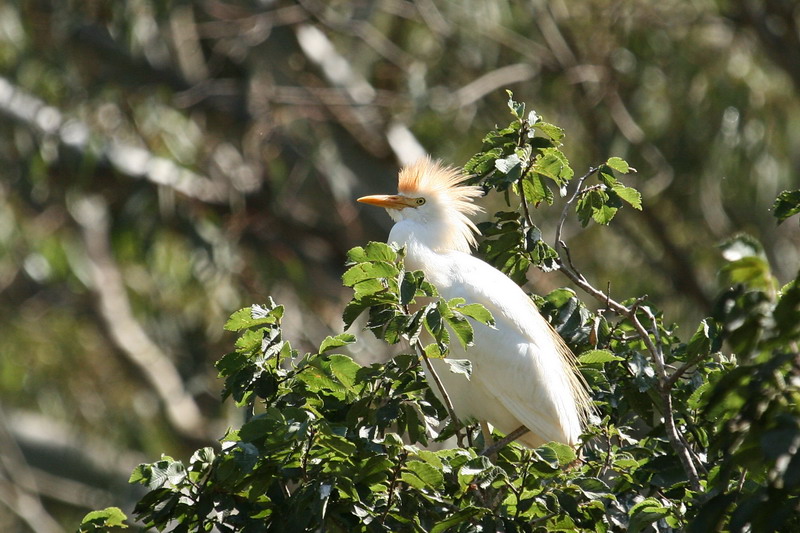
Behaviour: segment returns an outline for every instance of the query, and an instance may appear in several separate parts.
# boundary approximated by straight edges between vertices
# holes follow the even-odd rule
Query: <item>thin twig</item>
[[[174,429],[184,437],[203,440],[209,439],[208,428],[209,424],[170,357],[151,338],[134,315],[121,272],[112,252],[110,244],[110,211],[104,199],[98,196],[80,198],[72,207],[73,216],[82,228],[92,287],[97,296],[99,312],[104,321],[109,334],[121,353],[141,371],[161,401],[167,418]]]
[[[396,465],[393,472],[392,479],[390,483],[386,507],[381,517],[381,524],[383,525],[393,504],[395,489],[403,465],[407,457],[407,453],[404,452],[400,455],[400,459]]]
[[[577,197],[582,188],[584,182],[592,175],[598,171],[598,168],[594,167],[590,167],[590,169],[582,176],[578,179],[575,191],[568,201],[565,204],[560,217],[555,236],[555,241],[557,245],[562,242],[561,238],[562,230],[568,214],[570,207]]]
[[[419,340],[415,340],[412,344],[425,364],[434,382],[442,397],[442,400],[455,427],[456,436],[460,447],[463,447],[463,436],[461,433],[462,426],[456,414],[450,398],[441,380],[421,345]]]
[[[510,443],[526,433],[530,431],[526,426],[521,426],[481,452],[480,455],[488,457],[493,455]]]
[[[701,487],[693,456],[686,443],[682,441],[677,429],[673,412],[671,389],[672,381],[667,373],[656,320],[649,308],[639,306],[641,299],[630,306],[623,305],[610,297],[610,295],[592,286],[573,264],[567,247],[561,237],[563,227],[571,205],[583,191],[583,184],[588,177],[597,172],[598,168],[592,167],[578,181],[574,192],[563,208],[556,231],[555,240],[556,250],[560,247],[567,260],[566,265],[559,254],[557,261],[561,271],[576,285],[617,314],[628,319],[633,325],[655,364],[658,377],[658,391],[663,403],[663,416],[668,439],[682,464],[692,489],[699,492]],[[637,309],[642,309],[653,324],[653,332],[648,331],[642,323],[637,314]]]
[[[705,358],[706,354],[701,353],[696,356],[685,363],[681,366],[676,369],[669,377],[665,385],[670,388],[675,385],[675,384],[682,376],[685,373],[691,368],[695,366]]]

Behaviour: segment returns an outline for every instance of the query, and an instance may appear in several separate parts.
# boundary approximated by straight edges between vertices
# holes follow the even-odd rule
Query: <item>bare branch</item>
[[[518,64],[507,65],[487,73],[470,82],[456,91],[454,101],[455,105],[462,107],[469,105],[479,100],[485,96],[501,88],[530,79],[536,75],[537,69],[526,63],[516,63]]]
[[[208,425],[199,408],[185,387],[182,378],[168,356],[150,338],[133,315],[122,277],[109,246],[109,222],[108,208],[102,198],[80,198],[72,207],[73,216],[82,228],[88,259],[92,287],[98,298],[100,311],[113,340],[132,363],[140,369],[160,399],[170,422],[178,432],[188,438],[206,440],[210,438],[207,429]]]
[[[227,198],[227,192],[221,184],[176,165],[173,161],[155,155],[141,147],[114,141],[101,143],[99,149],[91,141],[95,135],[86,124],[78,120],[66,117],[59,109],[48,105],[41,99],[21,89],[5,78],[0,77],[0,114],[8,116],[25,125],[33,133],[41,137],[55,138],[67,149],[77,151],[89,158],[104,162],[120,173],[131,178],[144,178],[153,183],[171,188],[187,196],[211,203],[223,203]]]
[[[44,533],[63,533],[63,529],[47,511],[40,500],[36,480],[26,460],[9,429],[8,422],[4,413],[0,408],[0,502],[27,524],[34,531]]]

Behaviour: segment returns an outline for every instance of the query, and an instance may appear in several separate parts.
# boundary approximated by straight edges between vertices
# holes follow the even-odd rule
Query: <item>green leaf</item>
[[[137,468],[134,472],[131,477],[132,482],[146,483],[150,491],[158,489],[168,483],[175,485],[180,484],[185,477],[185,469],[181,463],[174,460],[170,457],[165,456],[162,460],[150,465],[144,465],[144,468]]]
[[[387,285],[380,279],[373,278],[360,281],[353,286],[355,300],[375,295],[380,292],[387,290]]]
[[[580,355],[578,358],[578,362],[582,364],[603,364],[609,362],[625,360],[624,358],[614,355],[610,350],[588,350]]]
[[[617,208],[607,205],[603,205],[598,208],[593,210],[592,218],[596,223],[604,225],[608,225],[615,215],[618,210]]]
[[[663,506],[659,501],[654,498],[647,498],[633,506],[629,512],[630,520],[628,527],[628,533],[637,533],[644,530],[647,526],[663,518],[669,514],[669,509]]]
[[[444,315],[448,310],[442,301],[438,304],[428,306],[425,313],[424,323],[427,330],[434,338],[438,343],[446,345],[449,344],[450,339],[447,330],[444,326],[445,319]]]
[[[464,165],[464,172],[481,177],[490,172],[495,168],[495,160],[503,156],[503,149],[498,147],[475,155]]]
[[[229,376],[243,369],[251,363],[247,355],[239,352],[231,352],[226,354],[215,363],[215,366],[219,372],[219,377]]]
[[[517,154],[512,154],[506,158],[494,160],[496,169],[506,176],[506,180],[509,182],[514,182],[520,178],[522,173],[522,163]]]
[[[239,437],[242,441],[247,443],[251,442],[255,442],[263,438],[269,434],[276,433],[286,423],[281,414],[270,411],[253,417],[242,426],[239,431]]]
[[[565,155],[561,151],[556,148],[544,148],[532,166],[533,171],[554,181],[557,185],[562,186],[566,184],[572,178],[574,174]]]
[[[712,351],[716,351],[721,343],[721,339],[718,339],[718,328],[716,322],[711,318],[707,318],[702,321],[687,345],[687,356],[692,358],[702,354],[708,354]]]
[[[570,464],[576,460],[577,456],[574,449],[572,447],[562,443],[556,442],[550,442],[536,449],[540,456],[555,466],[563,467]]]
[[[611,491],[610,487],[605,482],[598,478],[594,477],[582,477],[574,480],[572,483],[580,488],[589,498],[594,499],[602,497],[609,497],[614,498],[614,496],[609,494]]]
[[[723,266],[720,270],[720,274],[725,284],[732,285],[740,283],[753,288],[767,290],[774,288],[774,280],[771,274],[768,262],[763,257],[749,256],[729,263]]]
[[[264,335],[265,328],[261,328],[257,330],[247,329],[235,342],[235,346],[240,350],[244,352],[249,352],[254,350],[260,348]]]
[[[548,205],[552,205],[554,201],[554,197],[553,193],[543,180],[540,174],[536,173],[528,173],[522,183],[522,191],[527,201],[537,207],[544,200]]]
[[[357,452],[357,446],[345,438],[335,434],[323,433],[318,436],[317,440],[320,445],[334,451],[341,457],[349,459],[355,456]]]
[[[367,261],[367,257],[364,248],[360,246],[357,246],[350,249],[347,253],[347,263],[352,264],[361,263]]]
[[[560,142],[564,138],[565,134],[563,129],[550,123],[539,121],[533,126],[540,131],[552,140],[556,142]]]
[[[335,337],[329,336],[321,343],[318,353],[322,354],[332,349],[347,345],[356,342],[356,337],[351,334],[344,333],[336,336]]]
[[[412,474],[421,480],[424,486],[432,489],[438,489],[442,487],[444,483],[444,478],[440,470],[437,469],[428,463],[416,460],[410,460],[405,466],[404,470]],[[405,471],[402,479],[408,483],[408,478],[405,476],[406,472]]]
[[[588,223],[590,219],[594,219],[597,223],[604,224],[608,224],[616,213],[617,209],[607,205],[609,198],[608,194],[604,191],[595,188],[582,193],[578,199],[575,207],[580,223],[585,227]]]
[[[494,326],[495,321],[490,311],[486,307],[481,304],[475,303],[469,303],[471,304],[458,305],[457,308],[458,312],[488,326]]]
[[[489,510],[476,507],[467,507],[459,510],[443,520],[439,521],[430,531],[430,533],[444,533],[453,527],[479,516],[489,512]]]
[[[385,243],[373,241],[370,241],[364,249],[364,254],[367,261],[375,261],[394,262],[397,258],[397,253],[393,247]]]
[[[436,343],[432,343],[427,345],[423,349],[425,355],[429,358],[435,359],[439,359],[443,358],[446,354],[441,351],[440,346]]]
[[[256,304],[239,310],[233,313],[223,328],[229,331],[237,331],[259,325],[268,324],[276,324],[283,317],[284,311],[284,306],[275,306],[274,302],[270,301],[268,305],[260,305]]]
[[[773,212],[773,216],[777,218],[779,224],[794,215],[800,213],[800,189],[781,192],[776,199],[772,207]]]
[[[618,157],[612,157],[607,160],[606,165],[607,165],[614,170],[622,174],[626,174],[631,171],[629,164],[624,160]]]
[[[80,525],[79,532],[83,533],[98,532],[105,532],[111,527],[127,528],[128,526],[123,522],[128,518],[119,507],[108,507],[104,509],[90,512],[85,515]]]
[[[132,484],[137,483],[145,485],[149,482],[150,476],[150,464],[138,464],[134,469],[131,474],[129,478],[128,483]]]
[[[507,105],[511,111],[514,116],[518,119],[522,120],[524,116],[525,108],[525,103],[516,102],[513,98],[513,94],[510,90],[506,90],[508,97]]]
[[[642,205],[641,194],[636,189],[622,185],[616,185],[612,187],[612,191],[618,195],[623,200],[637,210],[642,210]]]
[[[344,323],[344,329],[349,329],[353,323],[371,304],[367,301],[359,299],[350,302],[346,305],[343,314],[342,319]]]
[[[342,277],[343,284],[350,287],[364,280],[378,278],[389,278],[397,276],[400,273],[396,266],[387,262],[380,261],[376,262],[362,263],[353,266],[344,273]]]
[[[460,374],[466,376],[468,380],[471,376],[472,370],[472,365],[470,361],[465,359],[456,359],[444,358],[443,360],[448,364],[451,372],[455,374]]]
[[[689,397],[686,402],[687,406],[691,409],[699,409],[702,404],[701,400],[706,392],[711,388],[712,384],[708,382],[702,384],[696,389],[692,393]]]
[[[351,358],[345,355],[334,354],[329,357],[330,369],[333,376],[349,389],[353,387],[356,382],[356,376],[358,372],[362,367]]]
[[[362,483],[369,485],[373,485],[385,482],[389,476],[394,463],[384,454],[378,454],[370,457],[360,465],[353,482]]]
[[[473,344],[474,335],[474,331],[472,326],[466,318],[460,313],[450,311],[452,312],[444,316],[445,320],[455,334],[462,346],[465,348]]]

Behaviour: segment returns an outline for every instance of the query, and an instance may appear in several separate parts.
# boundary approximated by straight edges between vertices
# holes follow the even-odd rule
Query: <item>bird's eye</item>
[[[419,206],[424,205],[426,202],[427,201],[423,198],[417,198],[415,201],[416,205]]]

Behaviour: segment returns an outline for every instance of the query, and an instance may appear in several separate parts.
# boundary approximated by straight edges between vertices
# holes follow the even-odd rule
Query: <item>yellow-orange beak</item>
[[[372,195],[359,198],[356,200],[359,202],[389,209],[402,209],[416,206],[415,199],[399,195]]]

